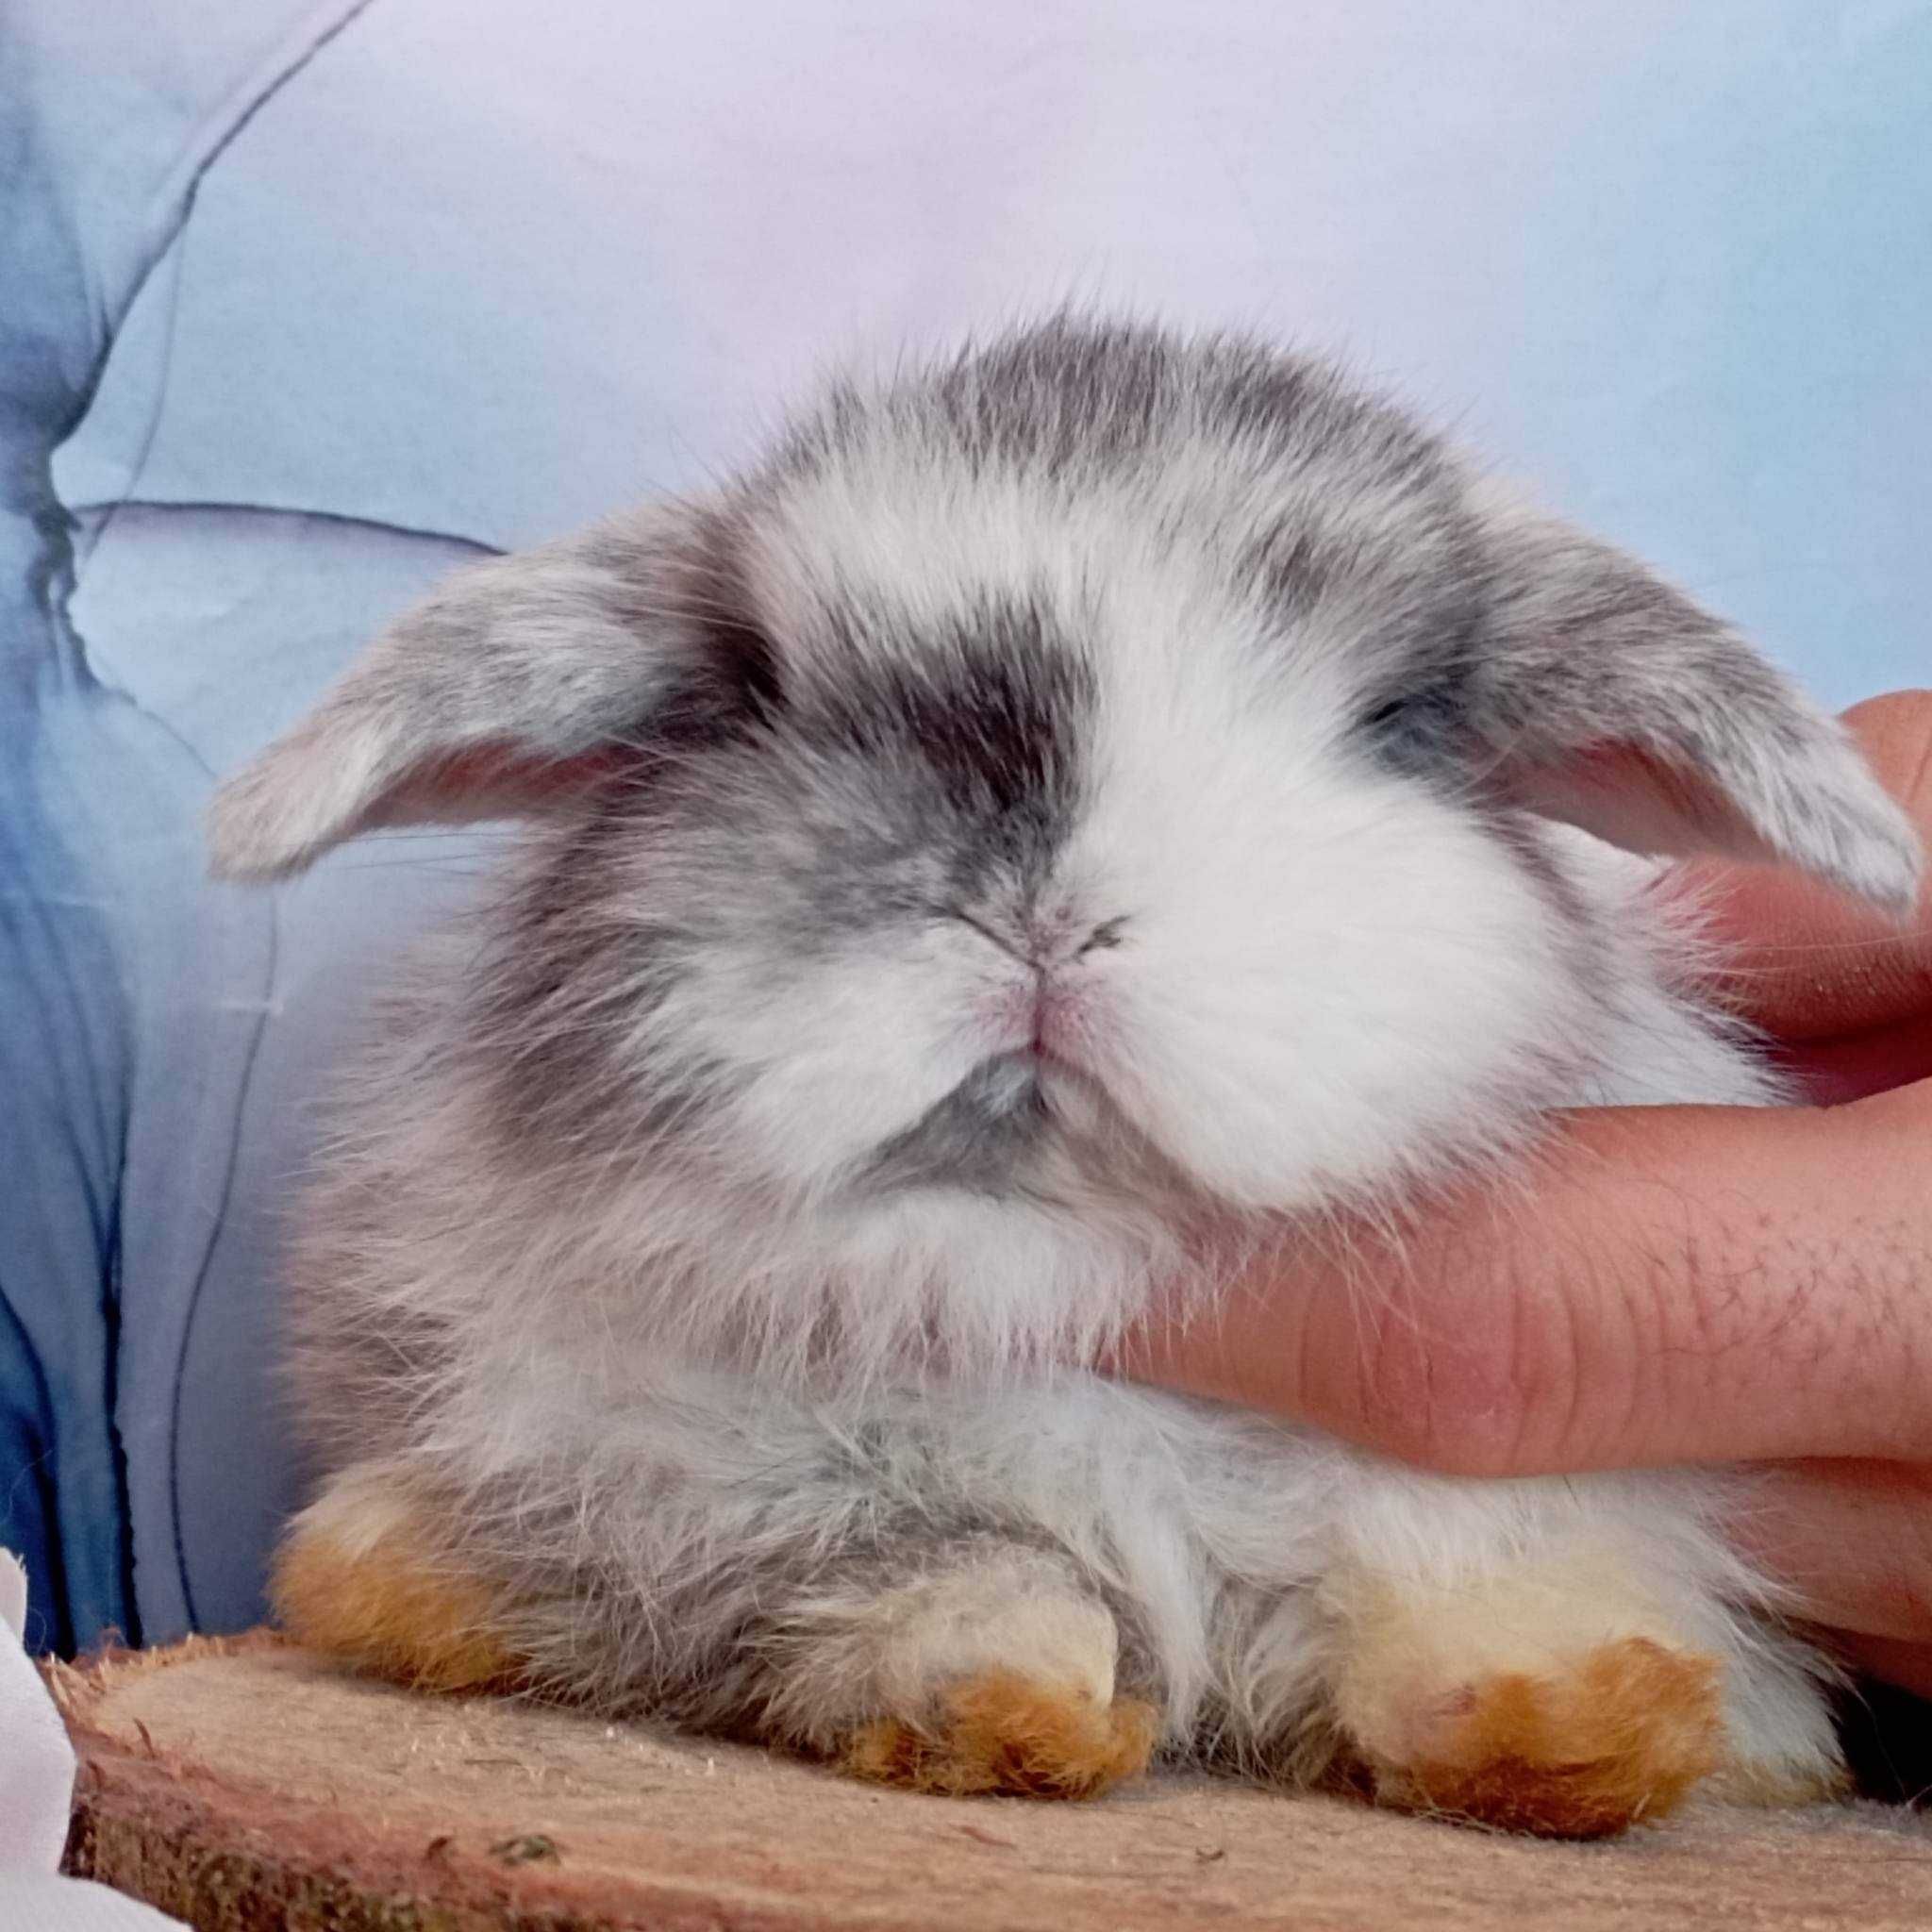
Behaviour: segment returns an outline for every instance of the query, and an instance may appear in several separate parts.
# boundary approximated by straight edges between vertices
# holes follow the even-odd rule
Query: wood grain
[[[1920,1932],[1932,1922],[1932,1831],[1914,1814],[1866,1804],[1764,1813],[1692,1806],[1666,1825],[1599,1846],[1534,1842],[1376,1812],[1343,1798],[1291,1798],[1194,1777],[1160,1776],[1084,1805],[920,1796],[869,1787],[760,1753],[496,1698],[433,1698],[340,1676],[308,1655],[265,1636],[102,1659],[50,1671],[83,1766],[70,1867],[141,1896],[208,1932],[1141,1932],[1141,1928],[1292,1928],[1292,1932],[1406,1932],[1556,1926],[1600,1932],[1706,1923],[1745,1932],[1843,1924],[1868,1932]]]

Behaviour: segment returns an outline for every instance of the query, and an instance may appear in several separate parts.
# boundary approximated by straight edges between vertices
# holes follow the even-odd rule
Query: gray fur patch
[[[1016,881],[1043,873],[1073,824],[1079,801],[1084,747],[1096,698],[1096,672],[1043,603],[988,594],[939,630],[905,623],[883,651],[842,645],[839,680],[792,721],[791,728],[816,752],[857,755],[890,777],[898,793],[891,818],[908,840],[944,848],[951,895],[971,898],[995,873]]]
[[[1027,1054],[1000,1055],[984,1062],[908,1128],[885,1143],[861,1174],[860,1184],[874,1191],[943,1185],[993,1194],[1005,1192],[1050,1130],[1051,1117],[1040,1085],[1038,1066]]]

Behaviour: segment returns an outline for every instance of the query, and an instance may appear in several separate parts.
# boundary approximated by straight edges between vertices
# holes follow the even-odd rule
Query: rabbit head
[[[463,1024],[491,1099],[485,1131],[550,1180],[634,1170],[716,1202],[718,1226],[809,1224],[846,1276],[908,1265],[991,1278],[1023,1224],[1050,1243],[1196,1213],[1275,1216],[1374,1197],[1506,1141],[1574,1091],[1599,1041],[1602,938],[1541,827],[1557,820],[1644,854],[1718,851],[1790,864],[1886,907],[1910,902],[1917,845],[1843,734],[1720,622],[1625,556],[1491,491],[1436,440],[1320,365],[1241,344],[1060,321],[880,386],[841,388],[736,486],[619,517],[575,539],[465,570],[400,621],[307,720],[221,790],[212,815],[216,868],[232,878],[279,877],[367,828],[434,817],[529,816],[536,831],[475,964]]]

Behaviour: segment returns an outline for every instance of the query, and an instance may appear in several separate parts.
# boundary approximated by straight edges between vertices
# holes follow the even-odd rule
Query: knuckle
[[[1434,1293],[1427,1282],[1418,1284],[1416,1315],[1384,1324],[1369,1363],[1364,1408],[1375,1447],[1398,1460],[1435,1474],[1474,1477],[1530,1474],[1562,1460],[1575,1401],[1574,1361],[1559,1303],[1523,1292],[1523,1285],[1491,1274],[1477,1292]]]

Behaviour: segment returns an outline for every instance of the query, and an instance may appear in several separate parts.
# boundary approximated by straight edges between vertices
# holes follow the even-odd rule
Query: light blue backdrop
[[[202,886],[195,818],[212,778],[290,719],[382,618],[463,555],[526,541],[730,463],[791,391],[833,355],[889,355],[1071,295],[1341,349],[1567,510],[1638,548],[1747,626],[1831,702],[1928,677],[1932,453],[1932,3],[1795,0],[1355,0],[1319,5],[1149,0],[721,0],[673,10],[612,1],[0,1],[0,1540],[27,1551],[41,1641],[239,1625],[258,1614],[261,1551],[300,1481],[270,1393],[275,1227],[307,1151],[321,1073],[393,945],[468,884],[462,841],[365,845],[282,892],[250,897]]]

